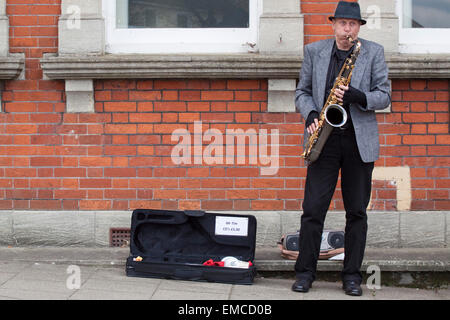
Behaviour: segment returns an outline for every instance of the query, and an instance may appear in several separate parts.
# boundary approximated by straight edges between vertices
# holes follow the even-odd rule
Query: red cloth
[[[224,267],[224,262],[220,261],[214,261],[211,259],[208,260],[203,263],[203,265],[208,266],[215,266]]]

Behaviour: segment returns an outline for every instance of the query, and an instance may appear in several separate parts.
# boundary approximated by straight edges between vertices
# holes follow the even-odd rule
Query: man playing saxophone
[[[299,245],[299,254],[295,267],[297,279],[291,289],[300,292],[307,292],[315,279],[316,269],[325,217],[334,193],[340,170],[341,176],[341,189],[346,215],[345,238],[345,255],[342,273],[343,289],[346,294],[358,296],[362,294],[361,284],[362,276],[360,271],[365,249],[367,230],[367,220],[366,209],[370,199],[373,166],[379,155],[379,140],[375,110],[386,108],[390,102],[390,86],[388,80],[388,70],[385,61],[383,47],[376,43],[358,38],[360,27],[367,22],[361,18],[360,8],[357,2],[339,1],[334,16],[329,17],[336,37],[309,44],[304,47],[304,59],[296,92],[295,105],[305,120],[305,151],[310,136],[323,129],[320,125],[325,123],[320,116],[325,107],[324,103],[331,99],[341,106],[342,112],[346,117],[345,122],[328,128],[329,134],[317,158],[308,164],[301,222]],[[355,51],[355,45],[360,45],[356,61],[352,61],[354,67],[347,75],[349,85],[335,84],[337,78],[346,63],[352,66],[348,59]]]

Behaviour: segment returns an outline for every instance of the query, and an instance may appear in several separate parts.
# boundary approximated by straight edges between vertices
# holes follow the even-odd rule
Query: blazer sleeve
[[[301,69],[299,77],[299,82],[297,88],[296,87],[295,102],[296,110],[301,113],[302,117],[306,120],[308,116],[311,111],[317,111],[312,95],[312,85],[313,67],[311,55],[308,46],[305,46],[304,51],[304,58]]]
[[[366,110],[374,110],[385,109],[391,103],[390,88],[390,84],[388,78],[388,68],[385,60],[383,47],[379,46],[377,51],[374,56],[373,61],[371,68],[371,77],[370,92],[365,92],[367,101],[367,105]]]

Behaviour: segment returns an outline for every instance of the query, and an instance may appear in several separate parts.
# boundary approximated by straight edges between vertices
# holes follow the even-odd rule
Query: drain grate
[[[130,228],[110,228],[110,246],[113,247],[125,247],[129,246],[130,240]]]

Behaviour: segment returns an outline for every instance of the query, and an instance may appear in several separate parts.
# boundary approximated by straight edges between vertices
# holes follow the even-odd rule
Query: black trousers
[[[316,274],[316,268],[320,250],[321,237],[325,218],[338,180],[339,170],[341,170],[341,187],[346,215],[345,238],[345,255],[342,276],[343,281],[354,280],[361,284],[362,276],[360,270],[365,250],[367,230],[367,218],[366,209],[370,200],[372,175],[374,162],[364,163],[360,157],[353,128],[344,130],[335,129],[326,142],[319,158],[308,166],[303,205],[303,213],[301,217],[301,223],[299,245],[299,255],[295,265],[296,277],[300,279],[304,278],[314,281]]]

